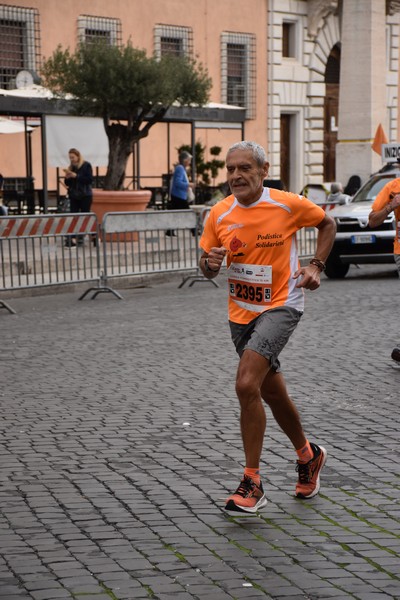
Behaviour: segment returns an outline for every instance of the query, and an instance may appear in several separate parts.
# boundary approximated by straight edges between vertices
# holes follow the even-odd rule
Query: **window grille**
[[[223,33],[221,37],[221,84],[222,102],[231,105],[241,106],[246,108],[246,119],[254,119],[256,115],[256,51],[255,47],[256,39],[254,34],[234,33]]]
[[[165,25],[156,25],[154,31],[154,43],[155,55],[159,58],[168,54],[180,57],[184,56],[193,57],[193,30],[189,27]]]
[[[78,40],[87,43],[103,40],[110,45],[120,46],[122,43],[122,28],[120,19],[114,18],[99,17],[87,15],[78,16]]]
[[[4,89],[11,89],[15,88],[15,79],[18,72],[22,70],[38,71],[40,66],[40,39],[39,14],[37,9],[4,5],[0,5],[0,87]]]

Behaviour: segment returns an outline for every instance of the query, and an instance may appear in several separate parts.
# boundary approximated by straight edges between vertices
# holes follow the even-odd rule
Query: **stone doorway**
[[[288,191],[290,187],[291,161],[291,114],[281,114],[280,119],[280,177],[284,190]]]
[[[336,181],[336,148],[338,132],[339,105],[340,71],[340,45],[336,44],[332,49],[327,62],[325,73],[325,77],[326,91],[324,105],[324,158],[323,173],[324,181]]]

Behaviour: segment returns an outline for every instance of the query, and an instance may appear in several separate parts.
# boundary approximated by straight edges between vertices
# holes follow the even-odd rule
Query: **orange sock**
[[[251,468],[245,467],[244,474],[244,475],[249,477],[257,484],[255,485],[259,485],[260,483],[261,478],[260,477],[259,468]]]
[[[308,440],[307,440],[305,445],[301,448],[296,450],[296,452],[298,456],[299,462],[303,463],[307,463],[308,462],[313,458],[314,454],[312,449]]]

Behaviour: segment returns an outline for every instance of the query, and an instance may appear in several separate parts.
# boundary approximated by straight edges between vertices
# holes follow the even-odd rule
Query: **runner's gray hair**
[[[267,159],[265,151],[263,147],[255,142],[251,141],[242,141],[234,144],[228,149],[227,155],[232,152],[236,150],[243,150],[251,152],[258,166],[261,167],[267,162]]]

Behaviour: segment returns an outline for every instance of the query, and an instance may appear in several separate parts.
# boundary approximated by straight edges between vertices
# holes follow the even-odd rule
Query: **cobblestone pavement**
[[[328,455],[320,495],[307,502],[294,499],[295,454],[273,420],[269,418],[261,469],[269,502],[261,515],[247,520],[224,515],[222,499],[237,486],[242,472],[242,455],[234,381],[237,359],[227,331],[225,287],[201,283],[179,289],[177,279],[148,287],[123,291],[124,301],[107,294],[79,302],[73,293],[9,299],[17,315],[0,310],[2,368],[0,462],[0,600],[74,598],[78,600],[195,599],[340,599],[377,600],[400,598],[400,406],[400,372],[389,356],[399,337],[399,282],[393,269],[378,267],[353,268],[343,282],[324,279],[319,292],[307,292],[306,313],[282,355],[282,366],[310,439],[327,447]]]

